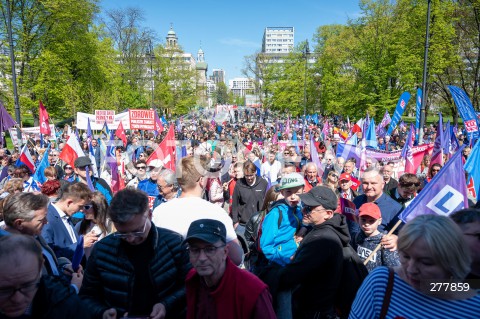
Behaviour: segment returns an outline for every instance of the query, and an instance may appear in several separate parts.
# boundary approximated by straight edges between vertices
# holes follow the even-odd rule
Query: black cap
[[[308,192],[300,195],[299,196],[301,200],[304,205],[315,207],[320,205],[326,209],[333,210],[337,209],[337,198],[333,190],[325,186],[317,186],[313,188]]]
[[[208,219],[200,219],[192,222],[188,230],[187,235],[185,241],[189,241],[191,239],[199,239],[206,242],[213,244],[220,240],[224,243],[226,243],[226,230],[225,225],[221,222],[216,220]]]
[[[75,159],[74,164],[75,168],[79,168],[84,167],[91,165],[92,165],[92,163],[89,157],[85,156],[82,156]]]

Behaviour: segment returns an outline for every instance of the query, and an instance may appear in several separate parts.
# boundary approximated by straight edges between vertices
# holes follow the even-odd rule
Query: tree
[[[219,104],[223,105],[228,103],[228,92],[226,84],[223,82],[219,82],[217,85],[215,92],[213,92],[213,103],[215,104]]]

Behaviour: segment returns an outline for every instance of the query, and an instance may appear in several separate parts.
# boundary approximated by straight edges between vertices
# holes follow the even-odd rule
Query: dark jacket
[[[298,304],[299,308],[307,312],[326,312],[334,308],[335,296],[341,280],[343,260],[343,246],[350,242],[350,237],[345,216],[338,214],[334,214],[332,218],[319,225],[313,226],[312,231],[305,236],[298,249],[292,262],[284,267],[280,272],[279,277],[279,287],[291,289],[299,285],[298,289],[295,295],[295,300]]]
[[[245,178],[242,178],[237,181],[232,197],[232,219],[234,223],[246,224],[252,215],[256,212],[260,211],[263,205],[263,201],[266,193],[268,184],[266,180],[258,176],[257,175],[255,183],[251,186],[247,184]]]
[[[104,311],[112,307],[117,309],[118,317],[122,317],[131,304],[134,284],[134,269],[121,244],[122,240],[111,235],[96,243],[88,261],[82,286],[79,294],[96,318],[101,318]],[[182,235],[166,229],[155,227],[152,222],[154,254],[149,264],[150,275],[155,293],[155,302],[165,304],[167,318],[177,318],[185,315],[186,306],[184,282],[187,274],[191,267],[185,247],[182,243]]]
[[[363,231],[362,231],[355,235],[354,236],[354,244],[353,246],[360,258],[361,258],[364,262],[380,243],[382,238],[384,235],[383,233],[373,236],[367,237]],[[375,268],[379,266],[386,266],[392,268],[400,265],[398,252],[393,250],[393,252],[388,249],[381,247],[376,253],[374,257],[368,262],[366,266],[369,272]]]
[[[74,289],[60,279],[52,276],[43,276],[41,279],[40,284],[32,303],[31,318],[42,319],[62,318],[77,319],[85,319],[92,318],[88,308],[83,303],[81,299],[77,295]],[[8,318],[0,313],[0,319]]]

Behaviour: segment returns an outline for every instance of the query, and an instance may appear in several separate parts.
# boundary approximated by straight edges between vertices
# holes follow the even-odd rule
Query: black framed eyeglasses
[[[207,257],[213,257],[218,249],[226,246],[224,245],[220,245],[222,246],[209,246],[202,248],[189,246],[188,245],[187,250],[192,257],[198,257],[201,253],[203,251]]]

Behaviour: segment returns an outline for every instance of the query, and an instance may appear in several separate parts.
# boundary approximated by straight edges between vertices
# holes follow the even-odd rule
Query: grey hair
[[[160,173],[159,177],[161,177],[163,178],[167,185],[172,185],[174,189],[174,190],[178,190],[179,187],[175,172],[169,169],[165,169]]]
[[[306,170],[308,167],[314,167],[318,172],[318,168],[317,165],[313,162],[307,162],[305,165]]]
[[[3,208],[3,212],[5,224],[9,226],[9,227],[13,227],[14,221],[18,219],[22,219],[26,221],[31,221],[35,216],[35,211],[44,208],[48,207],[49,202],[49,198],[43,194],[25,193],[18,193],[6,198]]]

